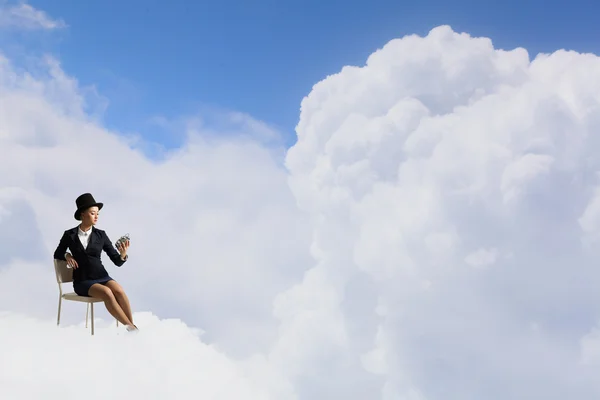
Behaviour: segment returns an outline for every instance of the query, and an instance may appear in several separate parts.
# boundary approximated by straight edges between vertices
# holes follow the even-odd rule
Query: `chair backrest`
[[[73,281],[73,269],[69,267],[66,261],[54,259],[54,264],[57,282],[60,288],[62,283],[68,283]]]

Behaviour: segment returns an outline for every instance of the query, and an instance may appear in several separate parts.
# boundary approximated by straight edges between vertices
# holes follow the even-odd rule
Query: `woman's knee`
[[[89,292],[89,293],[92,297],[96,297],[101,299],[104,301],[109,301],[114,300],[114,296],[111,290],[108,288],[100,284],[95,284],[90,287]]]
[[[125,292],[121,285],[114,281],[110,281],[107,285],[108,289],[115,295],[113,296],[120,297],[125,296]]]

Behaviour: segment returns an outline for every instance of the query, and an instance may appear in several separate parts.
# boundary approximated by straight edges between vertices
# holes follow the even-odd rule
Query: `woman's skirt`
[[[97,283],[103,285],[112,280],[114,280],[109,276],[107,276],[102,278],[86,280],[78,282],[74,282],[73,285],[74,290],[77,295],[86,297],[90,297],[88,293],[91,286]]]

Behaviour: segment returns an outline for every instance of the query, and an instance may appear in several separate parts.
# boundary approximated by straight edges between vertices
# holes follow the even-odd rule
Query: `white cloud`
[[[45,30],[52,30],[66,27],[65,21],[58,19],[58,20],[48,16],[46,12],[39,10],[24,2],[18,2],[20,3],[11,5],[7,3],[0,4],[0,28],[15,28],[29,30],[36,30],[40,29]]]
[[[303,102],[298,129],[298,142],[288,153],[289,182],[300,205],[314,220],[312,246],[318,260],[300,285],[279,296],[278,310],[283,326],[295,326],[282,332],[276,348],[282,358],[294,356],[295,369],[305,371],[317,364],[327,366],[329,376],[346,376],[351,382],[373,383],[372,376],[358,365],[384,377],[385,384],[372,384],[369,397],[444,399],[506,399],[517,393],[523,398],[596,398],[600,391],[592,372],[579,364],[574,344],[596,324],[598,295],[597,251],[581,246],[582,234],[598,233],[598,201],[594,196],[600,162],[597,151],[600,128],[600,57],[563,51],[530,59],[525,49],[496,50],[489,39],[457,34],[447,27],[438,27],[425,37],[409,36],[392,41],[370,56],[364,67],[347,67],[317,84]],[[332,389],[333,397],[353,398],[354,385]],[[327,330],[314,329],[314,321],[330,320]],[[473,269],[464,263],[481,265],[495,262],[495,268]],[[313,352],[316,345],[330,350],[317,358]],[[328,298],[318,307],[310,299]],[[532,320],[545,329],[530,330]],[[319,319],[305,318],[308,312]]]
[[[284,167],[278,162],[284,153],[270,145],[273,129],[246,116],[232,118],[235,134],[222,137],[201,123],[187,130],[187,142],[158,160],[151,160],[140,150],[146,143],[108,131],[88,116],[87,106],[98,102],[94,91],[85,91],[51,59],[40,65],[41,73],[25,73],[4,60],[0,69],[0,170],[9,172],[0,176],[0,304],[11,313],[0,317],[1,351],[39,366],[53,362],[57,343],[72,340],[70,360],[88,350],[101,366],[110,356],[141,377],[135,389],[151,398],[167,398],[178,381],[193,390],[195,376],[214,380],[206,389],[228,386],[223,398],[240,398],[236,386],[247,388],[242,398],[305,399],[312,398],[446,400],[526,398],[593,399],[600,395],[595,358],[598,292],[597,249],[582,245],[582,238],[599,236],[598,192],[600,112],[600,57],[560,51],[530,60],[526,50],[498,51],[490,41],[438,27],[424,37],[410,36],[392,41],[371,56],[364,67],[347,67],[317,84],[302,103],[297,142],[287,153]],[[122,269],[108,269],[128,289],[135,311],[149,311],[161,318],[178,318],[205,331],[201,340],[180,324],[140,313],[140,336],[114,335],[114,325],[107,325],[91,340],[81,327],[50,328],[56,309],[57,292],[50,257],[63,230],[72,226],[73,198],[87,190],[106,203],[100,224],[113,239],[128,231],[132,237],[131,259]],[[31,368],[26,382],[2,365],[1,386],[32,396],[55,377]],[[214,371],[199,361],[178,375],[168,369],[188,353],[222,366]],[[63,316],[66,325],[81,324],[81,312],[71,307]],[[40,342],[25,353],[18,348],[21,339]],[[66,363],[60,379],[83,372]],[[465,261],[478,264],[494,262],[494,268],[471,268]],[[23,314],[30,320],[15,323]]]
[[[186,399],[193,393],[194,397],[226,400],[233,399],[264,399],[275,398],[272,391],[282,387],[275,375],[263,384],[252,370],[253,363],[237,363],[226,357],[217,349],[202,342],[200,332],[187,326],[179,320],[160,320],[151,314],[146,313],[135,315],[145,328],[134,335],[116,327],[113,321],[98,320],[94,336],[81,324],[57,328],[51,319],[33,319],[21,314],[9,313],[0,313],[0,350],[2,357],[0,364],[0,395],[5,399],[76,399],[82,396],[91,399],[111,398],[118,399],[142,398],[147,399]],[[90,379],[101,384],[102,388],[90,388]],[[279,391],[277,395],[287,399],[286,393]],[[85,310],[83,303],[79,303],[78,308]],[[272,383],[273,389],[264,385]]]

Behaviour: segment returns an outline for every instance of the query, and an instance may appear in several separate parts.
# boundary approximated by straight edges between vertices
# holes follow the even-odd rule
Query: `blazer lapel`
[[[70,236],[71,236],[72,242],[73,240],[75,246],[76,246],[81,250],[83,251],[84,250],[83,246],[80,241],[78,235],[78,229],[77,227],[73,229]]]
[[[98,244],[98,237],[97,239],[98,234],[97,230],[93,227],[91,228],[90,237],[88,243],[88,245],[86,251],[89,251],[97,242]]]

